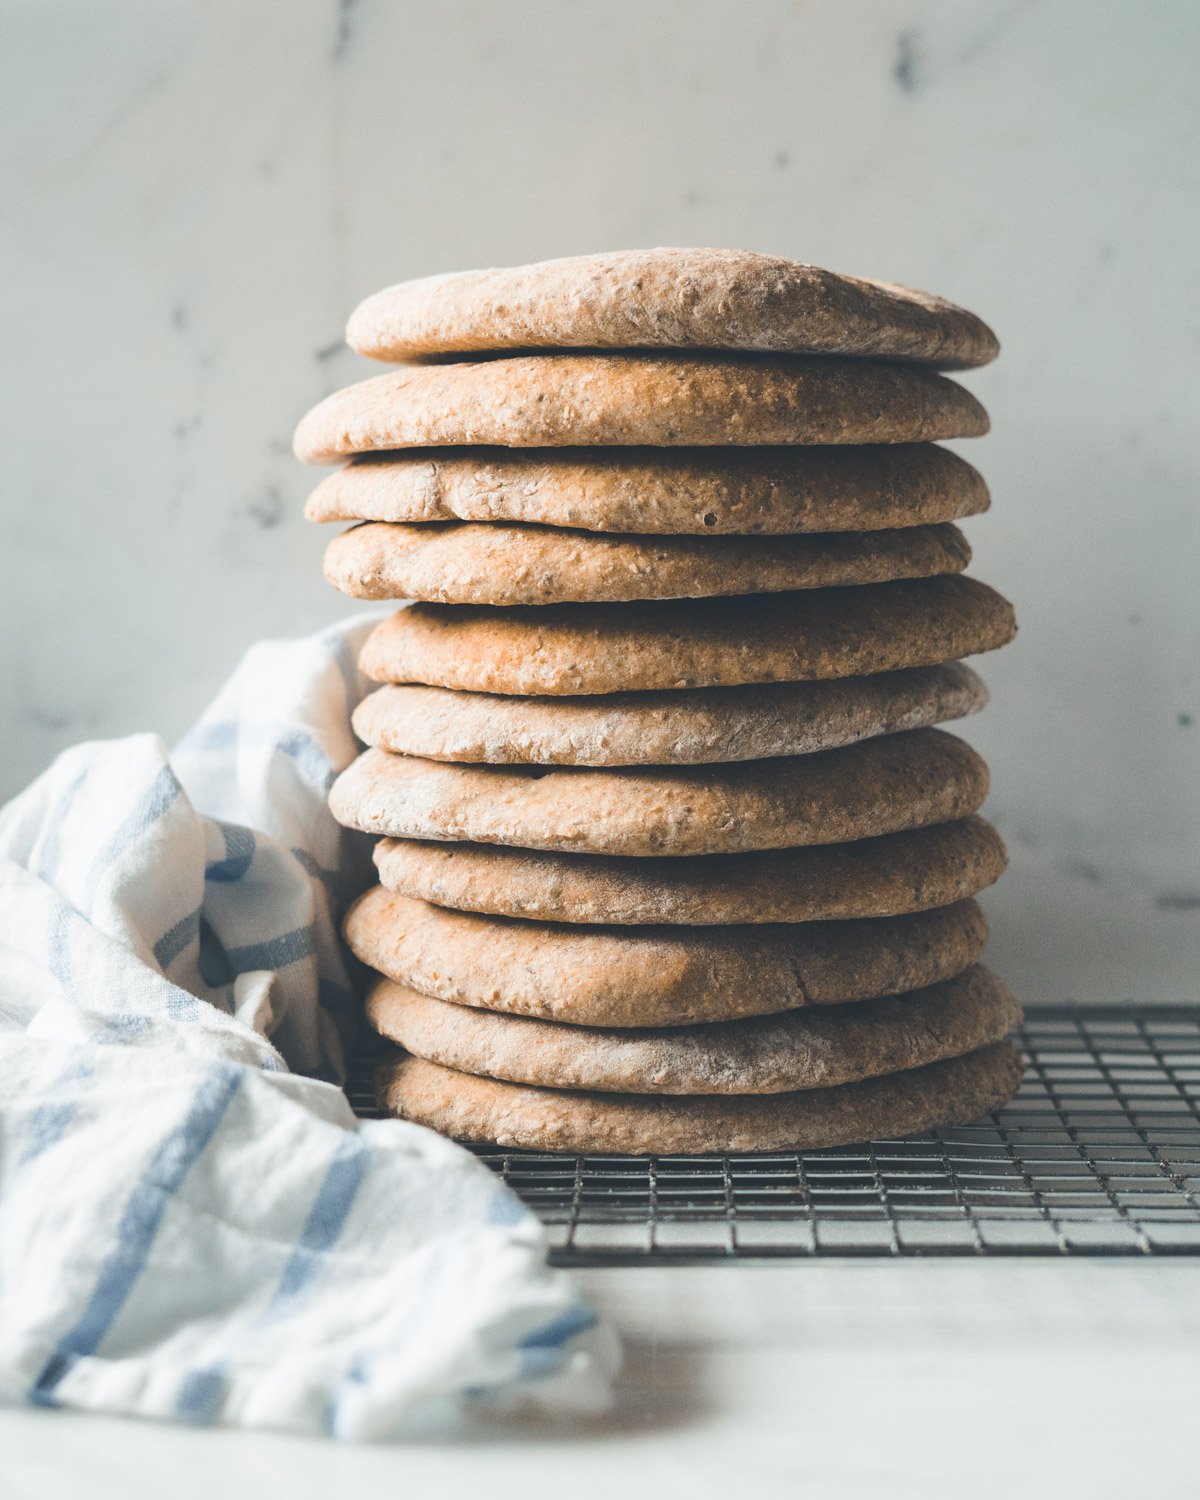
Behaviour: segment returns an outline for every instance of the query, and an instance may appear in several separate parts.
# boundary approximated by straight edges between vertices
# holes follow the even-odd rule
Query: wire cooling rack
[[[543,1219],[558,1264],[627,1264],[741,1258],[835,1256],[1200,1254],[1200,1005],[1170,1007],[1031,1007],[1016,1039],[1029,1063],[1021,1089],[1011,1104],[977,1124],[894,1140],[828,1150],[697,1157],[565,1156],[478,1146],[472,1148]],[[358,1069],[348,1092],[360,1115],[377,1116],[366,1067]]]

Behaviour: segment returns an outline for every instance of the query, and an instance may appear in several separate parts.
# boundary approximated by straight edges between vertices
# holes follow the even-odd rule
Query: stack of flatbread
[[[998,350],[993,333],[974,315],[930,295],[743,252],[655,249],[411,281],[368,298],[349,320],[350,345],[397,367],[327,398],[301,421],[294,444],[301,459],[340,466],[310,497],[310,519],[356,522],[329,545],[326,576],[355,598],[414,600],[375,628],[360,663],[379,684],[353,718],[367,751],[334,784],[330,804],[341,823],[377,834],[378,884],[350,910],[344,931],[355,953],[382,976],[366,1002],[373,1027],[400,1045],[378,1074],[384,1107],[461,1139],[574,1153],[737,1152],[837,1145],[974,1120],[1009,1099],[1022,1071],[1008,1036],[1021,1012],[1001,980],[978,964],[988,931],[974,896],[1004,870],[1004,845],[978,811],[989,786],[984,761],[942,725],[981,709],[987,690],[962,659],[1003,646],[1016,630],[1008,602],[963,572],[971,553],[955,521],[989,505],[981,475],[937,440],[982,435],[988,416],[964,387],[936,372],[985,364]]]

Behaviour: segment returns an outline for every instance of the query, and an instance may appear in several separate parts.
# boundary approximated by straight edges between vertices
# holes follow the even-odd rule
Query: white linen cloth
[[[358,1122],[339,1087],[358,1006],[335,938],[339,900],[363,841],[337,827],[324,802],[330,780],[357,752],[348,716],[365,687],[354,660],[372,616],[303,640],[255,645],[209,710],[170,756],[155,735],[75,746],[0,813],[0,1397],[114,1412],[378,1438],[408,1433],[451,1414],[525,1404],[588,1410],[605,1404],[617,1346],[562,1274],[546,1268],[540,1227],[511,1192],[465,1150],[421,1127],[397,1121]]]

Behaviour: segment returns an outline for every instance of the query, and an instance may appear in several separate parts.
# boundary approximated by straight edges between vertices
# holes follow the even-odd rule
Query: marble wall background
[[[360,296],[400,277],[615,247],[671,243],[745,246],[932,288],[981,311],[1002,334],[1000,363],[966,379],[993,412],[994,435],[968,448],[993,485],[994,512],[968,525],[978,572],[1016,600],[1021,639],[985,666],[995,703],[967,732],[994,765],[993,815],[1012,845],[1015,868],[991,899],[995,959],[1027,998],[1194,998],[1200,947],[1200,553],[1197,277],[1200,7],[1189,0],[345,0],[0,0],[0,413],[4,451],[0,796],[16,790],[71,741],[147,728],[176,735],[254,637],[304,631],[347,612],[320,576],[323,537],[299,516],[313,477],[290,458],[290,429],[313,400],[370,370],[339,344],[343,319]]]

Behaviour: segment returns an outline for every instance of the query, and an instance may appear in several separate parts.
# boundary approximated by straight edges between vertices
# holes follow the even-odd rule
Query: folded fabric
[[[338,828],[324,802],[329,782],[357,753],[348,715],[366,687],[354,658],[372,615],[308,639],[256,645],[205,715],[170,755],[151,734],[72,748],[0,815],[0,1397],[107,1411],[368,1437],[398,1436],[450,1415],[530,1404],[576,1410],[603,1407],[617,1359],[615,1342],[561,1273],[547,1269],[540,1227],[513,1194],[464,1149],[403,1121],[358,1122],[340,1089],[359,1007],[335,934],[343,899],[364,881],[365,841]]]

